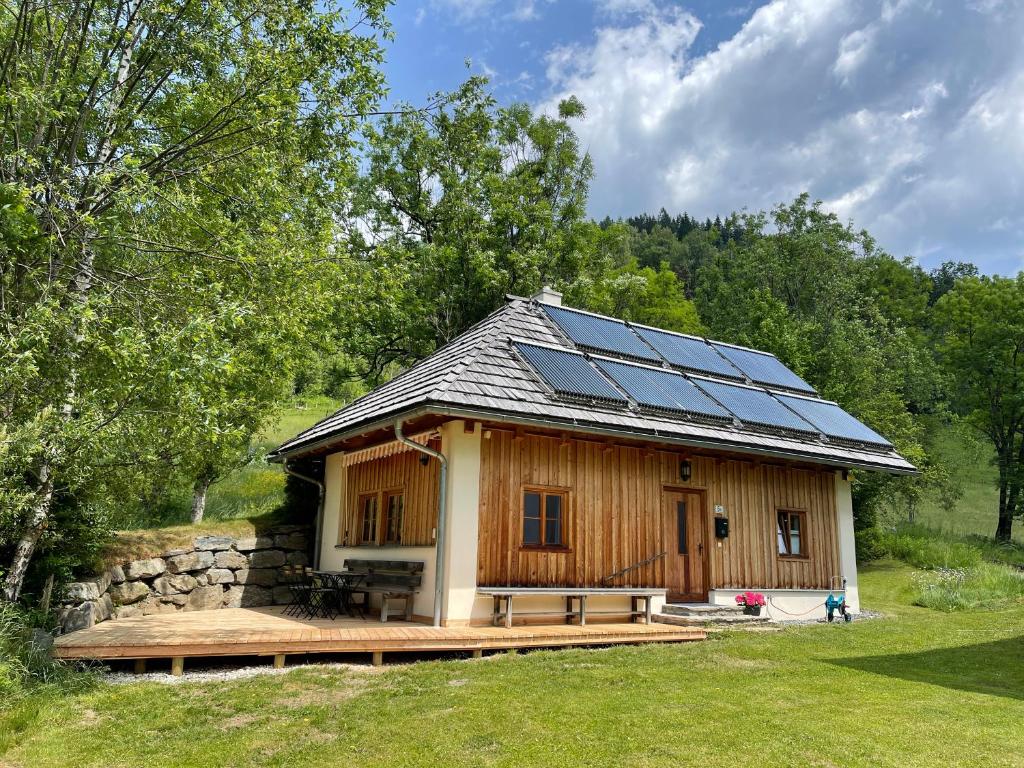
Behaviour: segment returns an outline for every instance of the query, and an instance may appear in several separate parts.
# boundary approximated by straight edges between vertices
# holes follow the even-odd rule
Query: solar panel
[[[698,414],[731,422],[731,415],[682,375],[632,364],[606,360],[596,360],[598,367],[641,405],[651,407]]]
[[[660,356],[649,347],[622,321],[605,318],[549,305],[541,304],[542,308],[552,320],[573,342],[581,347],[615,353],[642,360],[661,362]]]
[[[829,437],[885,446],[891,446],[891,443],[834,403],[778,394],[778,398],[798,413],[819,431]]]
[[[819,432],[813,426],[799,417],[766,391],[702,379],[697,379],[696,384],[744,423],[814,433]]]
[[[734,347],[713,342],[713,346],[752,381],[763,384],[783,387],[794,390],[810,392],[816,392],[811,386],[784,365],[773,355],[766,353]]]
[[[649,328],[633,326],[633,330],[667,360],[672,365],[687,369],[734,378],[742,379],[744,375],[704,340]]]
[[[623,404],[628,402],[581,354],[518,342],[514,342],[515,348],[557,393],[578,397],[598,399]]]

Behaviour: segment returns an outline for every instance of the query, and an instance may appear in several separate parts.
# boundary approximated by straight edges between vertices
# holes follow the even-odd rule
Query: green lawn
[[[10,748],[0,765],[11,766],[501,766],[877,766],[1024,765],[1019,739],[1024,713],[1024,604],[1003,611],[942,614],[909,605],[909,568],[884,562],[863,571],[862,588],[866,605],[891,614],[883,620],[789,628],[779,632],[728,633],[703,643],[540,652],[487,658],[481,661],[451,660],[337,670],[303,668],[284,675],[216,684],[102,686],[71,698],[47,700],[19,715],[20,731],[6,734]]]

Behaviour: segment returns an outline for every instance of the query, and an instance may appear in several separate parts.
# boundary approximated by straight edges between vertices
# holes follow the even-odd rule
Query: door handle
[[[703,554],[703,545],[702,543],[698,543],[698,554],[701,555]]]

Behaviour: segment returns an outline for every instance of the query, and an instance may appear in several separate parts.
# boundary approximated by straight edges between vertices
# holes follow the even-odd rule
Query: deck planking
[[[282,608],[238,608],[154,615],[109,621],[56,638],[53,654],[59,658],[100,660],[321,653],[413,652],[511,649],[703,640],[707,636],[703,629],[658,624],[622,623],[589,624],[585,626],[565,624],[523,625],[510,628],[485,626],[437,627],[395,620],[382,623],[373,619],[301,619],[283,615]]]

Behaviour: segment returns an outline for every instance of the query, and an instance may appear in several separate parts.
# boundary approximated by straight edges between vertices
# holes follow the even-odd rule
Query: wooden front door
[[[701,494],[679,491],[666,491],[664,495],[664,511],[666,551],[666,585],[669,601],[703,602],[707,600],[707,562],[706,525]]]

